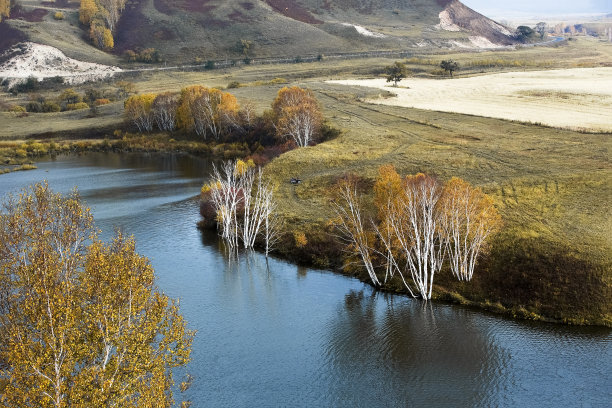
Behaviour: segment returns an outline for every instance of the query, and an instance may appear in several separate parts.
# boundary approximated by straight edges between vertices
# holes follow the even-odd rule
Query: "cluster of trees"
[[[282,141],[291,140],[299,147],[307,146],[318,140],[322,129],[322,113],[314,94],[309,90],[296,87],[285,87],[280,90],[272,105],[272,110],[257,119],[252,105],[246,104],[241,107],[233,95],[215,88],[194,85],[182,89],[180,94],[165,93],[157,95],[153,94],[133,95],[125,101],[125,117],[136,126],[140,132],[150,132],[155,128],[164,131],[173,131],[179,129],[189,133],[194,133],[202,139],[225,140],[234,133],[243,134],[254,125],[257,120],[269,121],[276,134],[277,139]]]
[[[149,48],[135,51],[131,50],[126,50],[124,53],[124,57],[130,62],[156,63],[161,61],[161,57],[159,51],[154,48]]]
[[[348,177],[340,182],[335,206],[337,214],[336,224],[340,237],[346,244],[350,254],[358,257],[368,273],[374,285],[378,286],[397,275],[414,298],[417,294],[424,299],[431,299],[434,276],[442,267],[446,258],[454,276],[461,281],[468,281],[472,279],[478,257],[487,250],[487,239],[500,227],[501,219],[490,198],[479,189],[458,178],[453,178],[444,184],[435,178],[420,173],[402,178],[391,165],[381,167],[374,188],[374,204],[378,214],[368,216],[364,211],[364,207],[355,178]],[[384,272],[384,279],[379,278]]]
[[[253,249],[257,241],[262,241],[265,249],[266,258],[279,237],[280,227],[279,218],[275,215],[276,204],[273,197],[273,191],[269,183],[263,177],[261,167],[256,167],[252,161],[225,161],[219,168],[214,167],[210,183],[204,185],[201,192],[201,204],[200,211],[205,221],[200,225],[216,226],[225,242],[232,248],[238,248],[241,243],[245,249]]]
[[[117,24],[126,4],[126,0],[81,0],[79,18],[81,23],[89,27],[89,35],[95,46],[101,49],[109,50],[114,47],[114,40],[113,35],[115,32]]]
[[[66,196],[53,193],[46,184],[37,184],[16,198],[11,197],[5,202],[0,220],[0,385],[2,389],[0,400],[3,406],[18,407],[109,407],[113,406],[170,407],[173,403],[173,368],[185,365],[189,359],[193,333],[186,329],[177,303],[158,291],[154,284],[154,272],[148,260],[136,253],[134,240],[118,233],[110,245],[99,242],[90,211],[83,206],[76,191]]]

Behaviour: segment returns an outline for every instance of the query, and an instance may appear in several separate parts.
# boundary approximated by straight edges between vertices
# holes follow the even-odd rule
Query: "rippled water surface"
[[[273,259],[268,264],[260,254],[242,254],[235,260],[227,257],[214,234],[203,234],[194,227],[198,219],[197,195],[211,162],[182,156],[93,154],[84,156],[63,157],[38,165],[38,170],[0,175],[0,193],[14,192],[34,182],[47,179],[54,190],[66,192],[76,186],[92,210],[105,239],[118,227],[135,236],[139,252],[150,258],[156,270],[160,289],[181,301],[181,309],[192,329],[198,330],[188,371],[196,378],[186,397],[197,407],[268,407],[283,406],[316,407],[387,407],[412,406],[443,407],[603,407],[612,406],[612,336],[610,330],[516,322],[459,307],[410,300],[406,297],[380,294],[361,282],[324,271],[307,269]]]

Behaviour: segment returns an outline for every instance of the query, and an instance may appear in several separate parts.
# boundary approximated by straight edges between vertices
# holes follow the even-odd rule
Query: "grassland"
[[[353,172],[373,182],[379,165],[393,163],[402,174],[426,172],[444,179],[459,176],[482,188],[493,197],[504,219],[504,229],[494,240],[491,254],[480,263],[475,280],[469,285],[457,284],[446,271],[437,277],[437,297],[531,318],[553,319],[566,322],[612,325],[612,221],[609,202],[612,195],[612,167],[609,157],[612,134],[600,133],[589,134],[497,119],[392,106],[372,105],[367,100],[379,96],[382,91],[359,87],[348,87],[326,83],[331,79],[373,77],[394,60],[384,59],[340,61],[328,60],[314,63],[257,66],[197,72],[147,72],[132,78],[139,92],[177,91],[183,86],[198,83],[220,87],[236,81],[247,86],[229,90],[242,101],[250,100],[260,112],[269,107],[282,82],[308,87],[315,92],[331,124],[343,130],[340,137],[316,146],[291,151],[272,161],[265,170],[273,178],[282,216],[287,220],[288,232],[280,250],[283,256],[324,267],[339,267],[339,249],[329,234],[328,223],[333,214],[330,209],[330,188],[340,176]],[[556,48],[527,49],[511,52],[461,53],[453,56],[466,68],[459,75],[466,76],[495,72],[549,68],[599,67],[612,65],[612,46],[593,40],[581,39]],[[47,136],[83,138],[94,126],[109,130],[100,132],[113,139],[112,128],[121,126],[121,101],[102,109],[99,118],[88,118],[86,113],[32,114],[24,119],[4,112],[1,117],[3,139],[21,139],[46,132]],[[407,62],[418,77],[432,78],[440,61],[447,55],[415,55]],[[294,231],[304,232],[309,243],[305,248],[297,248],[292,238]],[[2,94],[0,98],[16,103],[25,100],[27,96]],[[294,187],[287,181],[292,177],[300,177],[304,183]],[[390,282],[386,290],[402,291],[397,282]],[[343,272],[362,276],[361,270],[351,269]],[[551,96],[530,94],[529,98],[547,98]],[[61,136],[64,129],[72,129],[67,136]]]

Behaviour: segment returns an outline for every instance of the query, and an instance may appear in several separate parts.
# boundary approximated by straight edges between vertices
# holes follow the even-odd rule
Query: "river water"
[[[259,254],[243,254],[230,260],[214,233],[201,233],[195,226],[199,216],[196,196],[210,168],[210,161],[183,156],[92,154],[63,157],[38,164],[38,170],[0,175],[0,196],[47,178],[52,189],[65,193],[76,186],[91,209],[105,240],[119,227],[136,238],[138,251],[151,259],[161,291],[180,299],[181,310],[191,329],[198,330],[188,371],[194,376],[193,387],[184,395],[197,407],[520,407],[608,407],[612,405],[612,335],[610,330],[514,321],[456,306],[410,300],[406,297],[380,294],[361,282],[326,271],[303,268],[278,260],[267,261]]]

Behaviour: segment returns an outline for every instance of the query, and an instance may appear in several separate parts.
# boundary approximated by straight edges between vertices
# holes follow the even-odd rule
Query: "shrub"
[[[58,11],[54,13],[53,18],[56,20],[63,20],[65,17],[63,13],[64,12]]]
[[[83,102],[77,102],[79,103],[67,104],[66,106],[66,110],[70,111],[75,110],[85,109],[89,109],[89,105],[87,103]]]
[[[104,98],[100,98],[95,100],[93,105],[95,106],[99,106],[104,105],[111,103],[112,102],[108,99]]]
[[[294,231],[294,239],[296,247],[301,248],[305,247],[308,243],[306,236],[303,232],[299,231]]]
[[[34,113],[38,113],[43,112],[43,107],[41,103],[37,101],[31,101],[26,104],[25,108],[27,112]]]
[[[26,108],[24,106],[18,105],[14,105],[10,107],[9,111],[13,113],[24,113],[26,112]]]
[[[53,112],[59,112],[61,109],[60,105],[54,102],[48,101],[47,101],[42,104],[42,112],[48,113]]]
[[[240,82],[236,81],[232,81],[227,85],[227,89],[233,89],[242,87],[242,84]]]

